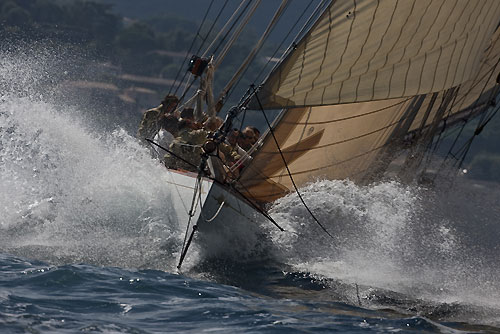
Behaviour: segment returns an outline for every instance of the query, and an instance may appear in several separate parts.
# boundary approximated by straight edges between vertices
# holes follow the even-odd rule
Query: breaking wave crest
[[[178,243],[178,230],[169,207],[170,192],[161,183],[165,176],[161,165],[150,157],[149,151],[117,125],[112,132],[96,132],[77,107],[55,101],[44,94],[38,83],[48,71],[65,73],[67,68],[54,64],[48,52],[28,59],[16,53],[4,55],[0,68],[2,80],[0,84],[4,88],[0,104],[0,205],[3,209],[1,243],[3,250],[57,262],[87,262],[104,265],[122,265],[128,267],[167,267],[173,255],[160,251],[158,247]]]
[[[415,186],[406,186],[394,181],[384,182],[367,186],[359,186],[349,181],[317,181],[303,188],[302,195],[312,211],[334,237],[330,239],[314,222],[295,194],[276,201],[271,213],[287,229],[286,233],[272,232],[272,236],[283,257],[294,271],[305,272],[321,280],[326,280],[326,285],[335,286],[340,282],[352,285],[344,291],[351,302],[379,307],[397,303],[409,308],[415,308],[415,304],[404,304],[409,299],[422,301],[421,308],[429,307],[423,301],[450,304],[458,304],[469,311],[479,306],[481,317],[486,315],[491,323],[498,323],[500,285],[495,277],[499,277],[499,251],[497,243],[500,227],[486,224],[499,218],[484,205],[484,198],[494,196],[498,200],[500,193],[488,191],[473,191],[471,195],[465,195],[470,189],[470,185],[452,190],[426,189]],[[446,211],[455,209],[454,215]]]

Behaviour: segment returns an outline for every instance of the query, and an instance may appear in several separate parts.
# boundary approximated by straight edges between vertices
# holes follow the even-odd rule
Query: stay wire
[[[459,170],[460,169],[472,145],[474,138],[480,134],[484,128],[491,120],[496,114],[498,112],[499,108],[500,107],[496,107],[490,114],[486,120],[485,119],[484,121],[485,117],[482,117],[479,122],[475,130],[473,135],[468,141],[466,145],[464,145],[463,152],[461,156],[460,161],[458,165]],[[484,115],[488,114],[485,111],[483,115]]]
[[[227,5],[229,0],[226,0],[225,2],[219,11],[214,21],[210,27],[208,32],[207,33],[203,39],[202,37],[202,41],[196,53],[196,54],[200,54],[199,53],[205,44],[208,38],[212,32],[216,24],[220,18]],[[179,86],[176,88],[175,95],[184,81],[188,73],[188,71],[186,71],[183,76],[183,77],[179,82]],[[185,57],[184,63],[186,62],[188,55],[189,57],[189,52]],[[179,73],[182,69],[184,64],[179,68]]]
[[[278,142],[271,125],[264,110],[254,86],[252,84],[253,91],[259,107],[262,112],[268,126],[270,132],[273,138],[281,157],[283,161],[289,177],[298,196],[300,200],[310,215],[313,219],[330,238],[334,239],[334,238],[321,223],[312,212],[303,199],[303,198],[296,185],[291,172],[289,168],[283,153]]]
[[[192,242],[194,235],[198,228],[197,223],[198,222],[194,222],[192,226],[192,230],[188,239],[188,234],[190,225],[195,212],[196,207],[196,203],[198,195],[198,191],[202,192],[201,191],[202,185],[202,179],[206,165],[207,155],[203,154],[201,163],[198,167],[198,172],[190,210],[188,214],[189,216],[188,222],[186,228],[186,232],[184,238],[181,254],[177,268],[179,271],[181,267],[188,250]]]
[[[197,51],[197,54],[199,54],[205,43],[208,38],[213,30],[213,29],[215,25],[218,21],[227,4],[229,0],[226,0],[224,4],[221,8],[215,19],[205,37],[203,40],[203,42],[199,47]]]
[[[256,84],[258,78],[262,75],[265,70],[265,68],[269,65],[271,61],[281,48],[292,32],[294,30],[305,14],[314,1],[315,0],[311,0],[302,13],[297,19],[292,27],[285,36],[277,47],[272,55],[268,60],[261,70],[258,74],[252,84]]]
[[[252,201],[240,191],[234,187],[230,189],[234,191],[247,201],[247,203],[260,213],[278,228],[282,231],[286,231],[281,227],[277,223],[271,216]],[[164,150],[176,158],[182,161],[195,168],[199,168],[199,167],[188,161],[184,159],[170,150],[162,146],[150,139],[146,139],[149,143],[155,146]],[[219,184],[221,186],[227,186],[223,183],[208,175],[203,176],[209,179],[215,183]],[[250,192],[239,182],[242,187],[250,194]]]
[[[238,16],[234,21],[231,26],[226,32],[212,53],[213,54],[217,53],[217,52],[233,29],[238,22],[246,11],[253,0],[250,0],[243,9]]]
[[[460,130],[456,136],[447,153],[441,164],[441,167],[444,167],[446,162],[450,156],[451,156],[457,160],[458,160],[453,152],[454,149],[464,129],[468,122],[468,119],[463,119],[465,120],[460,129]],[[479,96],[481,96],[485,90],[487,85],[493,74],[494,69],[497,67],[500,62],[499,58],[496,63],[494,65],[490,66],[489,75],[489,76],[481,90],[479,94]],[[463,98],[462,103],[463,104],[465,100],[465,96],[471,92],[472,88],[472,87],[465,93]],[[476,106],[479,100],[479,99],[474,102],[472,109]],[[463,147],[459,150],[455,151],[456,154],[460,153],[460,152],[463,148]],[[479,75],[479,72],[476,77],[476,80]],[[454,107],[453,104],[450,108],[450,109]]]
[[[270,63],[271,61],[281,48],[292,32],[298,24],[303,17],[305,13],[309,8],[312,4],[314,0],[311,0],[306,8],[305,8],[303,12],[298,18],[295,22],[291,29],[288,31],[287,35],[283,38],[278,46],[275,50],[271,57],[269,57],[268,61],[263,65],[261,70],[252,83],[255,85],[258,79],[262,74]],[[235,84],[234,87],[238,86],[242,79],[246,73],[249,67],[247,67],[238,80]],[[226,100],[228,100],[234,91],[234,89],[231,89],[226,95]],[[315,13],[317,10],[316,8]]]
[[[262,209],[234,186],[231,186],[230,189],[234,191],[239,195],[245,199],[250,206],[251,206],[260,213],[266,218],[282,232],[286,231],[266,212]],[[235,180],[249,195],[253,197],[253,196],[250,192],[239,179],[235,179]],[[220,157],[216,156],[226,168],[231,169],[227,165]],[[215,183],[221,184],[223,184],[216,180],[211,178]],[[252,199],[256,202],[255,198]]]
[[[185,55],[184,59],[181,66],[179,66],[179,68],[173,83],[170,88],[168,94],[171,94],[173,88],[176,84],[181,71],[189,56],[196,41],[197,37],[201,37],[200,33],[212,6],[215,0],[212,0],[209,5],[207,10],[206,11],[201,23],[194,37],[188,50]],[[206,38],[202,40],[202,44],[205,42]],[[182,80],[180,82],[184,81],[185,75]],[[177,87],[176,91],[176,93],[178,89]]]
[[[154,141],[148,138],[144,139],[149,142],[151,144],[155,146],[164,150],[176,158],[197,169],[199,167],[194,164],[188,161],[176,154],[170,150],[160,145]]]

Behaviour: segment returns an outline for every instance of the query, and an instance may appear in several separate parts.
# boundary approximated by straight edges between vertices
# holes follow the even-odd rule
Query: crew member
[[[153,138],[160,129],[158,122],[161,116],[165,114],[170,114],[174,112],[177,107],[178,103],[178,98],[174,95],[167,95],[159,106],[155,108],[150,109],[144,112],[143,117],[139,126],[137,137],[143,140],[147,138]]]

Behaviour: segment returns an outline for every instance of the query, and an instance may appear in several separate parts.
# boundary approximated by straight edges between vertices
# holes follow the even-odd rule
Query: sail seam
[[[385,68],[388,62],[389,58],[389,54],[391,54],[394,50],[399,41],[400,40],[404,30],[402,26],[401,28],[398,37],[395,41],[390,50],[386,53],[385,57],[385,61],[383,65],[378,69],[377,70],[375,76],[375,80],[373,81],[372,92],[371,100],[373,100],[375,96],[375,87],[377,82],[379,70]],[[414,2],[410,11],[405,21],[407,22],[409,18],[412,14],[415,6],[415,2]]]
[[[458,63],[461,63],[462,58],[465,47],[467,45],[470,35],[469,37],[469,32],[467,32],[466,35],[465,41],[463,47],[461,48],[460,55],[458,59]],[[458,69],[455,71],[454,72],[453,79],[451,83],[451,85],[454,85],[456,81],[456,77],[457,75]],[[461,35],[465,32],[468,27],[469,24],[465,24],[463,29]],[[476,8],[480,10],[478,11],[481,12],[484,7],[484,3],[485,4],[483,1],[483,6],[481,7],[477,6]],[[475,10],[473,11],[471,11],[468,21],[466,21],[470,23],[470,19],[473,14],[474,12],[475,14]],[[478,14],[474,23],[475,24],[477,24],[477,19],[479,16]]]
[[[477,38],[480,34],[483,28],[485,19],[483,22],[477,25],[480,27],[476,29],[472,29],[476,31],[476,32],[472,40],[472,46],[469,51],[465,65],[463,68],[461,82],[466,76],[466,70],[468,69],[471,56],[473,53],[474,48],[480,49],[479,51],[483,52],[482,48],[476,47],[477,41],[478,43],[478,38]],[[481,39],[481,41],[480,45],[483,45],[483,40],[487,37],[486,34],[483,34],[483,39]],[[483,12],[481,9],[481,12],[476,19],[476,24],[478,23],[477,21]],[[477,57],[473,57],[472,60],[473,60]],[[494,2],[489,3],[492,5],[493,3]],[[484,9],[484,5],[483,3],[483,7]],[[490,8],[488,9],[491,9],[491,5]]]
[[[488,20],[484,20],[480,27],[481,28],[486,25],[485,29],[490,28],[491,23],[490,19]],[[479,51],[480,52],[484,52],[483,48],[481,47],[477,47],[476,50],[475,57],[473,57],[473,59],[477,59]],[[495,11],[492,11],[490,6],[488,13],[489,11],[490,15],[490,16],[498,12],[498,6],[500,2],[497,1],[497,6]],[[479,46],[483,46],[485,43],[485,39],[488,37],[487,34],[483,34],[483,37]],[[473,69],[472,65],[469,70],[468,76],[471,76],[471,72]],[[479,29],[477,34],[475,35],[477,36],[481,30],[482,29]],[[474,47],[470,50],[473,51]],[[487,25],[486,22],[490,22]],[[492,4],[493,6],[493,1]]]
[[[358,82],[356,88],[356,96],[358,95],[359,87],[359,86],[361,82],[361,78],[367,74],[370,70],[371,65],[372,61],[376,58],[376,56],[381,49],[385,39],[388,31],[393,21],[394,16],[397,9],[398,2],[396,0],[396,4],[393,10],[390,19],[387,25],[386,29],[378,46],[370,60],[368,61],[368,65],[366,71],[359,76],[358,77]],[[377,70],[375,73],[374,83],[377,80],[378,72]],[[377,7],[380,6],[378,2]]]
[[[394,62],[392,67],[393,69],[390,78],[388,86],[389,87],[388,94],[386,98],[390,98],[388,97],[391,96],[392,84],[393,76],[394,78],[395,68],[396,64],[400,64],[400,62],[404,59],[407,52],[408,48],[412,41],[410,38],[403,49],[403,52],[399,61]],[[430,1],[426,7],[422,16],[421,14],[418,23],[415,28],[415,33],[414,31],[413,36],[416,35],[422,23],[423,19],[423,18],[427,12],[433,1]],[[406,78],[403,84],[403,96],[406,91],[406,83],[407,85]],[[410,56],[409,58],[409,62],[407,71],[410,71],[409,70],[411,66],[411,62],[412,58]],[[414,2],[412,9],[412,13],[413,13],[413,9],[416,2]]]
[[[341,82],[341,86],[339,92],[339,98],[342,94],[342,91],[344,87],[344,82],[349,79],[352,78],[352,71],[353,69],[357,64],[363,53],[365,47],[370,36],[372,32],[372,29],[378,9],[380,4],[380,0],[377,0],[377,4],[371,20],[365,40],[362,45],[360,52],[357,58],[351,66],[350,65],[348,78],[344,80]],[[356,88],[355,95],[355,99],[357,102],[358,96],[358,91]],[[356,15],[355,12],[354,15]]]
[[[336,68],[332,73],[331,77],[330,78],[330,87],[333,83],[333,78],[336,72],[340,67],[343,61],[343,58],[348,48],[353,25],[356,18],[356,2],[357,1],[353,0],[354,7],[353,12],[353,18],[351,21],[350,27],[345,46],[340,58],[339,63]],[[323,91],[321,99],[321,104],[324,104],[324,97],[326,90],[328,86],[324,86]],[[340,94],[339,97],[338,101],[340,101]],[[332,8],[330,8],[331,12]]]
[[[287,153],[310,151],[336,145],[355,140],[368,136],[387,129],[391,127],[400,123],[408,118],[408,116],[404,116],[406,117],[401,118],[397,121],[391,123],[383,127],[370,132],[343,140],[332,143],[330,143],[313,147],[309,148],[301,149],[288,152]],[[277,154],[277,152],[263,151],[262,152],[262,153],[271,154]]]
[[[454,27],[450,32],[446,41],[440,45],[439,55],[434,68],[434,73],[432,82],[431,91],[434,91],[434,87],[436,83],[436,78],[439,66],[443,52],[443,45],[447,45],[449,43],[455,29],[456,25],[459,20],[456,20]],[[457,7],[456,4],[451,11],[447,16],[447,18],[443,25],[443,28],[439,30],[438,34],[438,38],[436,39],[432,49],[434,49],[439,39],[440,41],[441,34],[447,25],[450,18]],[[460,15],[461,18],[467,6],[467,4],[463,7],[462,11]],[[453,51],[450,53],[453,54],[456,47],[456,43],[454,43]],[[420,91],[421,86],[421,82],[420,80],[418,91]],[[448,63],[448,71],[450,65]],[[446,83],[446,80],[443,82]]]
[[[317,80],[321,73],[324,64],[326,59],[326,57],[330,43],[330,38],[332,30],[332,13],[330,10],[328,14],[329,26],[329,30],[327,35],[325,48],[323,54],[322,60],[320,65],[316,76],[312,81],[310,90],[305,94],[304,100],[304,104],[305,104],[308,98],[309,93],[313,91],[315,86],[315,81]]]
[[[449,18],[452,15],[447,15],[447,19],[443,23],[443,24],[436,35],[433,45],[429,50],[434,50],[436,44],[439,39],[441,33],[447,23]],[[431,25],[426,35],[426,37],[420,40],[420,45],[419,49],[416,54],[419,54],[423,46],[424,41],[429,35],[434,25]],[[421,69],[421,73],[424,73],[424,69],[427,62],[429,52],[424,52],[424,61]],[[443,6],[445,2],[442,1],[436,16],[434,20],[436,20],[440,16]],[[420,93],[421,86],[423,75],[419,75],[419,83],[416,92]],[[440,47],[440,52],[437,63],[438,63],[441,56],[442,50],[442,44]],[[404,82],[406,83],[408,78],[408,71]],[[434,85],[435,73],[434,74],[432,85]],[[454,5],[453,9],[456,7]]]
[[[443,81],[443,85],[440,90],[444,90],[448,81],[448,78],[453,56],[455,53],[456,48],[458,43],[458,39],[455,38],[454,41],[453,51],[451,53],[451,57],[447,67],[445,79]],[[449,43],[452,37],[454,32],[456,31],[458,22],[461,22],[464,14],[465,14],[467,8],[471,2],[466,2],[466,4],[463,8],[458,20],[456,20],[452,30],[450,31],[450,35],[446,43]],[[434,73],[436,74],[439,63],[436,63],[436,67]],[[434,90],[434,84],[431,89]]]
[[[349,120],[365,116],[374,114],[391,108],[405,103],[414,97],[411,97],[399,102],[389,106],[375,110],[365,113],[348,117],[341,118],[333,120],[314,122],[310,122],[306,123],[302,122],[296,122],[282,121],[283,124],[296,124],[300,125],[305,124],[313,125],[324,124],[328,124],[342,121]],[[323,111],[326,112],[331,112],[333,111],[327,110]]]

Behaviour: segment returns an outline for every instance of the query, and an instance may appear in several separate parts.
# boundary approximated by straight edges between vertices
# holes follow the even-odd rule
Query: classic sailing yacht
[[[235,223],[250,224],[260,213],[272,220],[265,212],[265,205],[316,179],[350,179],[356,182],[365,183],[380,179],[398,153],[404,150],[407,154],[399,176],[403,178],[410,170],[414,175],[438,134],[475,117],[479,120],[476,135],[497,111],[496,101],[500,68],[500,2],[496,0],[334,0],[320,2],[301,32],[260,86],[251,88],[238,105],[230,110],[225,122],[206,150],[204,161],[210,166],[211,153],[225,137],[235,117],[248,109],[260,110],[265,115],[268,110],[282,110],[252,151],[253,159],[241,158],[245,166],[238,177],[224,182],[201,171],[197,174],[170,170],[171,180],[178,192],[174,204],[178,219],[188,221],[186,237],[179,266],[182,262],[196,230],[215,239],[227,237],[212,225],[229,233]],[[279,17],[286,11],[288,1],[284,0],[277,10],[263,36],[242,66],[221,93],[222,98],[232,86],[236,77],[244,71]],[[238,9],[244,21],[260,1],[244,0]],[[217,112],[217,106],[205,95],[208,114]],[[210,81],[214,74],[208,68],[205,77]],[[240,32],[238,25],[232,36],[236,39]],[[224,56],[225,49],[213,59]]]

